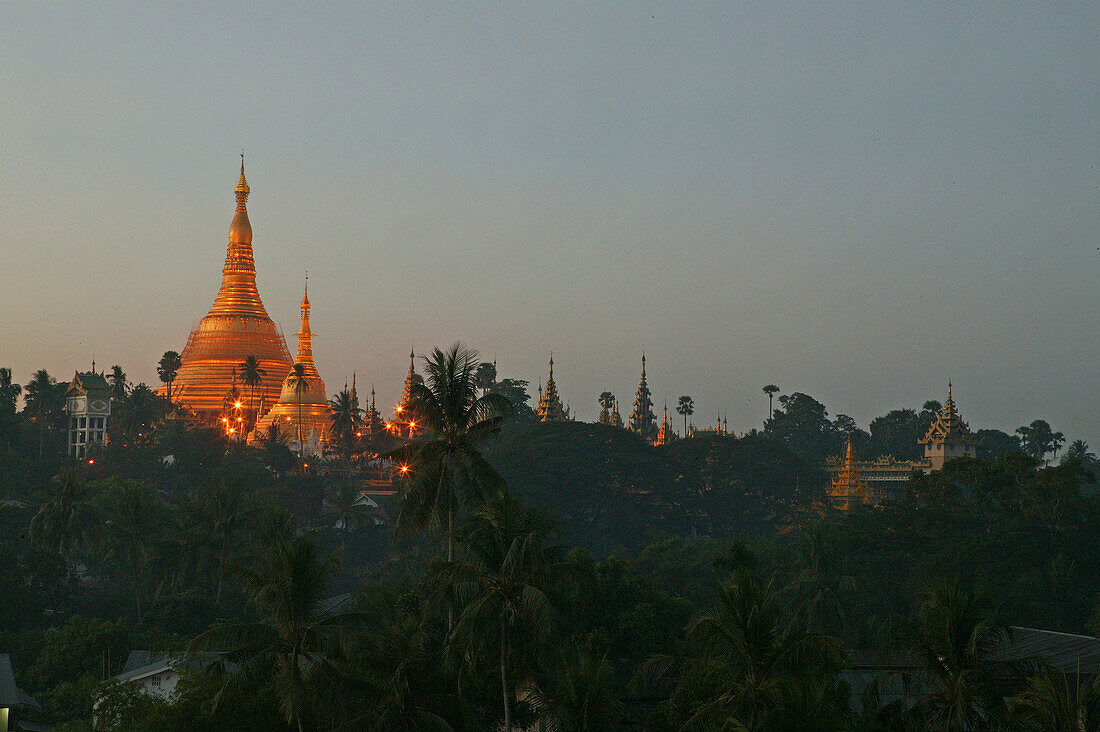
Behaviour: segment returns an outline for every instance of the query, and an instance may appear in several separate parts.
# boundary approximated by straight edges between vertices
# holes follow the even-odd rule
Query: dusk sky
[[[629,413],[644,347],[656,405],[693,395],[697,424],[712,424],[719,408],[737,433],[759,425],[768,412],[764,384],[808,393],[861,425],[890,409],[944,398],[948,379],[970,427],[1012,430],[1037,418],[1100,449],[1100,3],[650,4],[630,2],[565,4],[7,4],[0,8],[0,360],[24,385],[38,367],[67,380],[76,368],[121,366],[134,379],[156,382],[155,363],[166,349],[182,351],[190,328],[209,309],[219,286],[241,149],[245,150],[259,291],[294,353],[303,280],[308,269],[316,362],[332,394],[356,371],[364,391],[375,383],[384,415],[400,395],[411,341],[419,353],[461,339],[498,362],[501,376],[528,379],[533,394],[553,349],[559,391],[581,419],[594,419],[600,391],[612,390]]]

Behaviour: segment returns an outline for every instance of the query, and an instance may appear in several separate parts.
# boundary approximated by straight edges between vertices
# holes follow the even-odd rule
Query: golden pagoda
[[[245,178],[243,155],[240,176],[235,189],[237,206],[229,231],[229,237],[221,287],[209,312],[192,330],[181,354],[181,365],[172,387],[173,400],[194,411],[201,418],[214,421],[222,414],[223,400],[234,384],[236,372],[247,356],[255,356],[265,374],[254,392],[261,402],[272,403],[279,395],[282,377],[293,365],[282,333],[267,313],[258,293],[252,243],[252,232],[247,212],[246,203],[250,190]],[[159,387],[157,393],[165,393],[165,387]]]
[[[655,445],[665,445],[675,439],[675,435],[668,421],[668,417],[667,402],[664,404],[662,424],[658,430],[656,438],[654,442]]]
[[[849,435],[844,465],[832,481],[830,494],[834,507],[841,511],[849,511],[856,505],[860,503],[869,503],[869,498],[865,484],[860,478],[859,472],[854,460],[852,440]]]
[[[560,422],[568,420],[568,413],[563,407],[559,397],[553,374],[553,359],[552,354],[549,361],[549,375],[545,390],[540,386],[540,396],[536,411],[539,421],[546,422]]]
[[[947,400],[944,404],[940,414],[930,426],[926,434],[917,443],[924,446],[924,457],[930,461],[932,470],[940,470],[946,461],[953,458],[976,456],[976,446],[980,443],[980,439],[971,433],[967,425],[957,412],[952,396],[952,386],[949,381]]]
[[[311,333],[309,316],[310,306],[307,287],[301,304],[302,318],[298,339],[298,348],[294,365],[284,379],[278,402],[258,422],[251,439],[267,432],[271,424],[275,424],[296,450],[302,455],[318,455],[329,442],[332,423],[332,408],[327,399],[325,385],[316,368],[312,353]],[[301,378],[305,383],[300,384],[295,372],[301,365]]]
[[[622,428],[624,426],[619,409],[618,399],[614,399],[613,408],[609,420],[609,424],[614,427]]]
[[[415,415],[411,409],[412,391],[415,384],[421,381],[421,377],[415,372],[415,350],[411,348],[409,356],[410,360],[410,366],[406,378],[401,398],[395,410],[395,415],[389,424],[394,432],[400,437],[402,430],[407,430],[406,434],[409,438],[413,437],[417,428],[417,423]]]

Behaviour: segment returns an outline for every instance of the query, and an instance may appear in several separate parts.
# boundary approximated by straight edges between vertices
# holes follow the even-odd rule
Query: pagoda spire
[[[557,389],[553,374],[554,360],[551,352],[549,363],[549,375],[544,391],[540,383],[540,396],[536,411],[539,420],[543,422],[555,422],[566,421],[568,417],[567,411],[563,407]]]
[[[629,429],[646,439],[652,441],[656,436],[657,431],[656,418],[652,408],[653,404],[651,394],[646,379],[646,359],[643,351],[642,358],[642,367],[641,376],[634,403],[634,408],[629,420]]]
[[[295,363],[304,365],[307,376],[318,376],[312,353],[312,335],[310,325],[310,310],[311,306],[308,297],[308,276],[307,274],[303,299],[301,303],[301,323],[298,335],[298,346]]]
[[[845,459],[842,468],[833,480],[830,495],[836,508],[842,511],[850,511],[857,503],[868,503],[869,501],[866,485],[860,478],[859,471],[855,460],[851,435],[849,434],[847,442]]]

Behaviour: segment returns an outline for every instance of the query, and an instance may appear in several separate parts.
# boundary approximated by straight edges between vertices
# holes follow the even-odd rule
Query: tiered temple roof
[[[540,389],[540,398],[536,410],[538,419],[543,422],[559,422],[568,420],[568,415],[560,400],[553,374],[553,359],[552,354],[549,361],[549,376],[544,390]]]
[[[284,379],[278,402],[258,422],[254,436],[266,432],[270,424],[276,424],[282,433],[293,443],[297,443],[302,454],[319,454],[329,440],[332,422],[332,409],[326,396],[325,385],[316,368],[312,352],[312,336],[309,317],[310,307],[307,287],[301,304],[302,318],[298,339],[298,349],[294,365]],[[304,384],[300,384],[294,368],[300,365]]]
[[[248,217],[246,203],[250,190],[245,177],[242,157],[240,177],[235,190],[237,206],[229,231],[229,237],[221,287],[209,312],[192,330],[181,354],[181,366],[172,387],[173,398],[203,418],[213,420],[221,413],[224,398],[231,389],[235,373],[247,356],[255,356],[265,374],[255,393],[263,401],[273,403],[280,393],[282,376],[291,368],[292,363],[283,335],[267,313],[258,293],[252,243],[252,231]],[[165,393],[165,387],[160,387],[157,393]]]
[[[949,381],[948,388],[948,396],[937,419],[931,424],[925,436],[917,442],[923,445],[941,443],[964,445],[975,445],[980,444],[980,439],[972,434],[968,426],[957,412],[952,396],[952,386]]]
[[[652,397],[646,381],[646,359],[643,353],[642,360],[642,368],[640,381],[633,406],[633,410],[629,420],[629,429],[646,439],[651,441],[656,438],[657,430],[656,418],[652,408]]]
[[[837,475],[832,481],[830,496],[835,507],[842,511],[849,511],[856,505],[860,503],[867,503],[869,499],[866,484],[862,481],[854,459],[852,440],[849,436],[844,464]]]

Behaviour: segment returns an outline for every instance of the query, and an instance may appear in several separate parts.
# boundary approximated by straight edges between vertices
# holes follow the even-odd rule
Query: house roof
[[[1100,674],[1100,638],[1025,627],[1011,626],[1011,640],[990,656],[994,662],[1006,664],[1029,660],[1039,660],[1063,674]],[[919,668],[921,661],[919,654],[908,651],[890,651],[870,649],[855,649],[847,652],[854,668],[905,670]]]
[[[9,654],[0,654],[0,707],[31,707],[36,708],[40,706],[32,697],[21,690],[16,684]]]
[[[110,388],[104,376],[101,374],[93,372],[76,372],[74,377],[67,390],[67,394],[104,395],[110,395]]]
[[[1100,638],[1039,629],[1013,626],[1011,642],[993,656],[996,661],[1013,661],[1027,659],[1039,659],[1056,670],[1066,674],[1080,673],[1090,675],[1100,673]]]

